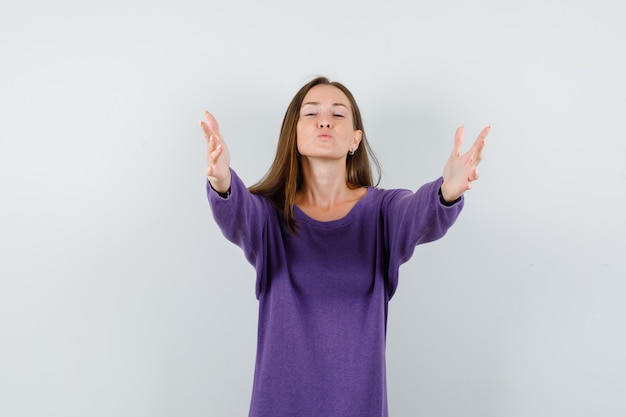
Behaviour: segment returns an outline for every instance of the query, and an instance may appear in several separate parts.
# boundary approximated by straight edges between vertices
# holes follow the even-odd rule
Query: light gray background
[[[465,123],[469,143],[486,124],[494,124],[481,167],[482,178],[467,196],[466,208],[445,239],[419,248],[402,270],[399,291],[390,306],[387,359],[391,416],[541,417],[626,416],[625,196],[626,35],[623,6],[619,0],[431,1],[180,1],[168,3],[156,1],[1,1],[0,31],[0,416],[247,416],[255,352],[257,303],[254,297],[254,273],[238,248],[224,240],[211,218],[204,192],[204,142],[198,123],[205,108],[216,114],[231,149],[233,165],[248,185],[262,177],[271,162],[283,113],[297,88],[317,74],[344,82],[360,102],[371,144],[383,162],[383,187],[415,188],[439,176],[458,124]]]

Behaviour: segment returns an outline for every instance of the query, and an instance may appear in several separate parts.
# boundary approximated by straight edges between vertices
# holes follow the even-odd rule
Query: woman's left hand
[[[477,180],[479,176],[477,167],[481,160],[487,136],[491,129],[491,125],[484,128],[468,152],[461,154],[464,131],[464,126],[462,125],[457,128],[454,139],[454,144],[452,152],[443,170],[443,183],[441,187],[442,197],[448,202],[452,202],[459,198],[463,193],[471,188],[473,181]]]

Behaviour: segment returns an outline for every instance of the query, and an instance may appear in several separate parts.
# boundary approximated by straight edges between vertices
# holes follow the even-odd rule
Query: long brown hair
[[[300,155],[297,148],[297,125],[302,103],[309,90],[318,85],[331,85],[340,89],[347,97],[351,105],[354,129],[363,131],[361,143],[353,155],[348,154],[346,162],[347,177],[346,181],[349,188],[356,188],[367,186],[377,186],[380,180],[380,165],[367,140],[359,108],[352,94],[345,86],[338,82],[332,81],[325,77],[317,77],[306,84],[296,93],[286,111],[279,136],[275,158],[267,173],[259,182],[249,188],[250,192],[267,197],[282,212],[288,229],[292,232],[296,231],[297,226],[294,216],[294,208],[296,193],[301,187],[303,179]],[[374,184],[370,160],[376,168],[377,178]]]

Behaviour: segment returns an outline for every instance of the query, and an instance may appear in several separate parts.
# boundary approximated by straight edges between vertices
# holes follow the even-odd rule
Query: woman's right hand
[[[201,127],[204,133],[206,145],[207,171],[207,177],[213,189],[220,193],[226,193],[230,188],[231,183],[230,162],[230,153],[220,133],[218,123],[214,116],[207,111],[204,112],[205,120],[200,122]]]

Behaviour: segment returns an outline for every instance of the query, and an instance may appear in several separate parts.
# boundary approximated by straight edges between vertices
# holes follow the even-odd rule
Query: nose
[[[319,126],[321,128],[328,128],[332,127],[330,122],[332,118],[327,112],[323,112],[320,116],[318,120]]]

